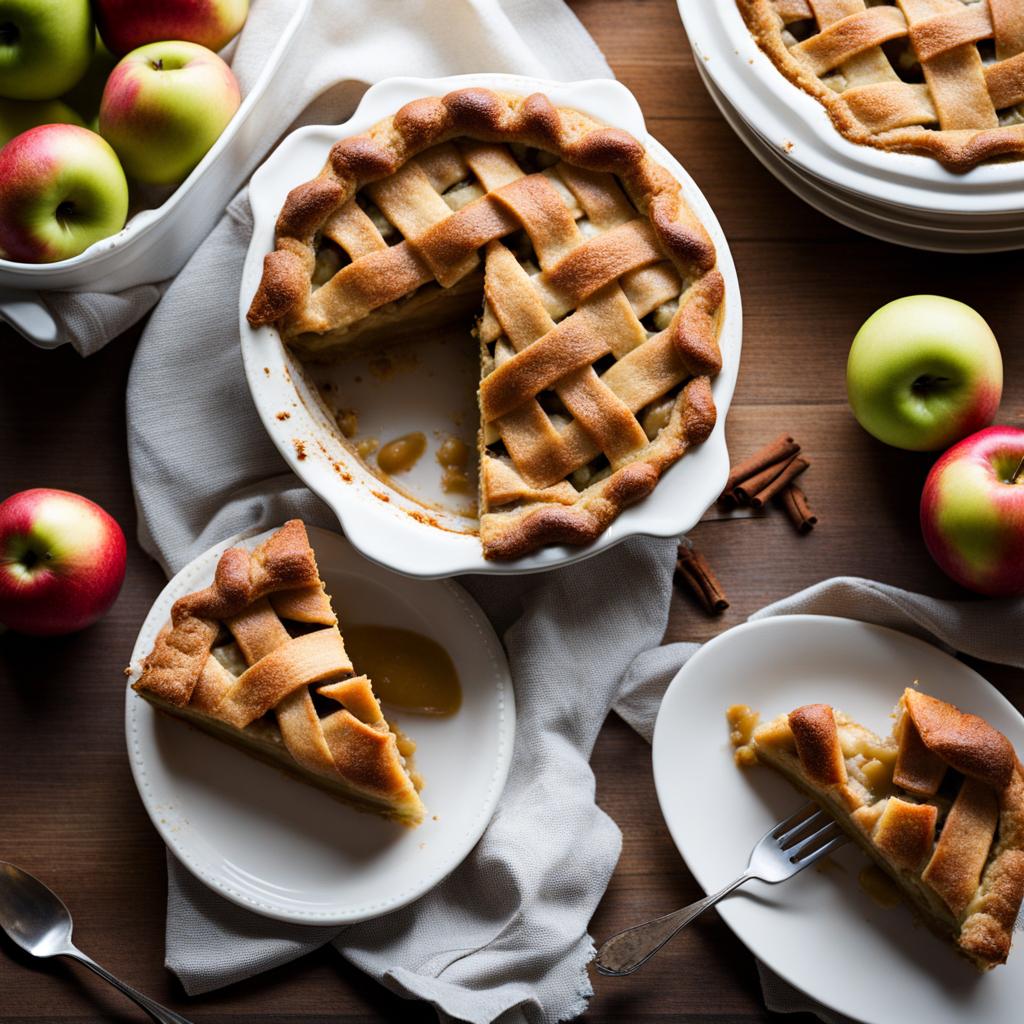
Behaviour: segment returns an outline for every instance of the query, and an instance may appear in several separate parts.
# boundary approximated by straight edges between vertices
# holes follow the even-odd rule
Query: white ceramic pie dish
[[[45,264],[23,263],[0,259],[0,319],[5,319],[40,347],[52,347],[62,342],[46,309],[32,293],[43,291],[91,291],[114,292],[143,283],[164,280],[177,272],[220,217],[228,201],[241,185],[256,160],[263,117],[286,102],[288,92],[274,88],[283,61],[314,0],[295,0],[292,12],[260,74],[227,127],[194,170],[159,207],[139,211],[119,233],[98,242],[71,259]]]
[[[851,193],[811,176],[786,157],[785,151],[762,137],[755,126],[748,124],[723,96],[699,62],[697,67],[710,94],[726,120],[756,158],[784,185],[818,211],[853,229],[888,242],[933,251],[960,253],[996,252],[1024,248],[1024,217],[929,217],[923,213]]]
[[[708,642],[684,667],[669,686],[656,721],[652,754],[655,784],[668,828],[687,865],[706,892],[716,891],[741,873],[752,845],[771,827],[807,800],[768,766],[739,767],[734,762],[725,717],[726,706],[743,702],[760,711],[765,720],[807,703],[831,703],[878,733],[889,734],[892,710],[904,688],[919,679],[922,690],[985,718],[1024,752],[1024,718],[996,689],[971,668],[933,646],[902,633],[849,619],[802,615],[770,618],[736,627]],[[983,975],[913,917],[905,906],[882,907],[859,886],[858,875],[868,858],[850,843],[820,864],[775,887],[752,881],[715,908],[752,953],[778,975],[835,1013],[864,1024],[961,1024],[966,1021],[1006,1024],[1019,1019],[1024,996],[1024,949],[1018,941],[1006,964]]]
[[[130,688],[177,598],[209,584],[221,552],[236,543],[251,548],[274,531],[229,539],[199,556],[168,583],[148,614],[134,647],[126,699],[126,741],[133,776],[150,820],[179,861],[210,888],[243,907],[272,918],[302,924],[339,925],[375,917],[409,903],[437,884],[465,858],[482,834],[497,805],[511,764],[515,725],[514,694],[503,649],[487,619],[462,588],[448,581],[416,581],[393,575],[364,560],[338,533],[307,527],[318,565],[344,632],[346,623],[399,626],[431,636],[450,653],[462,683],[463,705],[453,716],[439,718],[384,710],[417,742],[416,765],[426,780],[422,796],[428,812],[425,822],[414,830],[356,810],[205,733],[160,713]]]
[[[710,206],[678,162],[647,133],[640,108],[629,90],[613,80],[561,83],[510,75],[482,74],[436,79],[389,79],[370,88],[352,118],[342,126],[309,126],[292,133],[254,174],[250,186],[255,229],[242,274],[239,309],[242,354],[251,394],[267,431],[292,470],[334,510],[353,544],[367,557],[398,572],[428,579],[468,572],[514,574],[540,571],[587,558],[634,535],[675,536],[691,528],[718,496],[727,478],[729,465],[724,426],[739,367],[742,317],[737,276],[727,242]],[[471,520],[448,511],[430,511],[427,523],[423,505],[381,482],[339,439],[335,424],[271,326],[253,330],[244,317],[261,276],[263,256],[273,248],[274,222],[289,189],[319,173],[331,145],[340,138],[364,131],[413,99],[474,85],[525,94],[541,90],[558,105],[577,108],[643,139],[653,157],[680,180],[686,199],[712,236],[727,289],[720,343],[724,365],[712,388],[719,416],[711,437],[669,469],[650,496],[621,514],[595,543],[582,548],[551,547],[510,563],[485,561]],[[388,413],[395,424],[391,437],[410,429],[429,430],[417,417],[430,416],[432,396],[450,394],[451,382],[440,373],[428,382],[412,374],[392,387]],[[438,430],[448,418],[444,409],[434,408]]]
[[[929,217],[953,218],[964,216],[1024,217],[1024,161],[984,164],[964,174],[954,174],[930,157],[888,152],[851,142],[835,129],[825,108],[814,98],[790,82],[759,47],[747,27],[734,0],[677,0],[679,11],[697,61],[731,106],[784,156],[804,172],[854,194],[872,197]]]

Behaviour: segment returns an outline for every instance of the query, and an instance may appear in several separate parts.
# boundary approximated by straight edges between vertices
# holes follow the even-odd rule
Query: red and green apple
[[[123,55],[143,45],[166,40],[182,40],[196,43],[215,51],[221,49],[238,33],[247,17],[249,0],[95,0],[96,17],[102,38],[112,52]]]
[[[0,0],[0,96],[11,99],[44,100],[56,98],[76,84],[85,73],[93,53],[95,34],[89,0]]]
[[[0,255],[21,262],[52,262],[76,256],[97,241],[116,233],[125,225],[128,209],[128,186],[121,166],[112,148],[97,134],[74,124],[46,124],[21,133],[0,149]]]
[[[1009,426],[993,426],[964,439],[940,457],[927,478],[921,501],[921,523],[926,545],[933,558],[948,575],[967,588],[992,596],[1024,596],[1024,430]]]
[[[55,635],[73,632],[92,624],[111,607],[122,585],[126,564],[126,541],[120,526],[104,509],[81,495],[55,489],[39,488],[15,493],[0,504],[0,624],[12,630],[35,635]]]
[[[211,50],[191,42],[169,41],[153,43],[134,50],[119,62],[108,79],[101,102],[99,124],[101,134],[113,146],[129,176],[139,182],[156,185],[179,184],[202,159],[229,122],[240,104],[239,86],[229,66]]]
[[[847,367],[847,393],[853,413],[862,427],[882,442],[900,448],[919,451],[940,450],[993,422],[1000,401],[1003,381],[1002,359],[996,339],[985,320],[972,308],[953,299],[930,295],[915,295],[898,299],[880,308],[860,328],[850,350]]]

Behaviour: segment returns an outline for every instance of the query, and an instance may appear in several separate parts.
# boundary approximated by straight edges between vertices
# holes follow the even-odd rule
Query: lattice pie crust
[[[649,494],[666,468],[709,435],[716,418],[710,382],[721,366],[717,340],[725,292],[712,241],[682,198],[677,180],[649,158],[639,140],[535,94],[525,98],[477,88],[412,102],[368,132],[336,143],[320,176],[292,190],[277,221],[276,241],[248,315],[252,325],[276,324],[285,342],[299,352],[318,356],[350,346],[386,344],[486,301],[476,329],[481,349],[480,536],[486,558],[509,560],[551,543],[586,544],[600,534],[622,509]]]
[[[410,772],[406,759],[415,746],[388,726],[367,677],[355,675],[301,520],[291,520],[252,552],[235,547],[221,555],[212,585],[175,601],[170,621],[160,633],[133,689],[158,708],[183,719],[329,792],[352,805],[414,826],[421,822],[425,811],[417,792],[419,779]]]
[[[886,149],[932,156],[953,170],[964,171],[992,158],[1024,156],[1024,2],[1020,0],[736,0],[756,40],[787,78],[824,103],[837,129],[853,141]]]
[[[949,939],[983,971],[1006,961],[1024,892],[1024,771],[1008,739],[982,719],[908,687],[898,704],[893,735],[885,740],[824,704],[807,705],[755,728],[749,750],[825,806],[898,885],[932,928]]]

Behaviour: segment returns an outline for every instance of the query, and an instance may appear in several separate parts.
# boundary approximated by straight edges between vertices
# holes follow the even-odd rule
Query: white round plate
[[[716,891],[743,871],[751,848],[770,827],[807,801],[784,779],[768,767],[739,768],[734,762],[724,712],[731,703],[750,704],[766,720],[806,703],[831,703],[884,736],[892,729],[890,715],[903,689],[918,680],[923,691],[984,717],[1024,752],[1024,717],[975,671],[933,646],[899,632],[851,620],[819,616],[783,616],[741,625],[708,642],[684,667],[669,686],[655,726],[652,764],[660,805],[673,839],[697,881],[708,892]],[[717,905],[722,917],[756,957],[780,976],[828,1008],[865,1024],[961,1024],[965,1021],[1008,1022],[1018,1020],[1024,1000],[1024,950],[1012,951],[1008,962],[984,976],[913,918],[907,907],[882,908],[859,887],[858,873],[868,859],[849,844],[815,867],[775,887],[752,881]]]
[[[675,536],[691,528],[716,499],[728,477],[729,463],[724,427],[740,363],[742,320],[738,280],[726,239],[708,203],[690,177],[668,151],[648,135],[639,105],[627,88],[612,80],[560,83],[512,75],[480,74],[437,79],[390,79],[370,87],[352,118],[342,126],[307,126],[289,135],[253,176],[249,187],[255,227],[243,270],[239,300],[241,347],[249,388],[265,428],[290,468],[335,511],[350,541],[366,557],[403,574],[427,579],[464,573],[517,574],[541,571],[587,558],[634,535]],[[686,199],[713,239],[726,289],[725,311],[720,339],[723,367],[712,386],[719,419],[710,437],[668,470],[652,495],[622,513],[595,542],[582,548],[553,546],[509,563],[485,561],[473,521],[446,509],[432,510],[374,476],[342,442],[332,416],[272,327],[251,328],[244,317],[262,274],[263,257],[273,246],[275,220],[287,193],[296,184],[317,175],[333,142],[364,131],[413,99],[478,85],[523,95],[542,90],[557,104],[580,110],[643,139],[652,156],[680,181]],[[432,454],[441,435],[452,432],[452,413],[475,416],[476,375],[468,381],[451,367],[453,351],[461,343],[471,343],[468,329],[457,338],[439,338],[449,349],[432,345],[428,360],[420,349],[423,373],[395,372],[388,381],[371,380],[369,374],[352,370],[353,378],[363,378],[357,397],[360,423],[391,425],[382,442],[412,430],[425,432],[429,447],[418,468],[440,477]],[[413,475],[404,478],[421,498],[423,483]]]
[[[483,613],[459,586],[449,582],[415,581],[396,576],[362,559],[340,535],[310,526],[309,534],[321,573],[344,631],[345,623],[396,625],[435,638],[451,655],[462,683],[463,705],[452,717],[436,718],[385,710],[417,743],[416,766],[426,780],[422,795],[428,811],[426,821],[414,830],[350,808],[330,796],[182,722],[160,714],[129,688],[176,598],[209,584],[220,552],[236,543],[250,548],[272,533],[224,542],[187,565],[164,589],[147,617],[134,648],[126,705],[126,736],[132,772],[149,817],[173,853],[198,878],[231,901],[268,917],[296,923],[340,925],[375,917],[409,903],[432,888],[461,863],[482,834],[499,800],[510,766],[515,724],[514,696],[503,649]]]

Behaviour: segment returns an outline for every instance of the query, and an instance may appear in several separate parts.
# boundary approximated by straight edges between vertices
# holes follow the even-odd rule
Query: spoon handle
[[[192,1024],[188,1020],[137,991],[121,981],[78,949],[72,948],[65,954],[79,962],[112,985],[141,1008],[158,1024]]]

